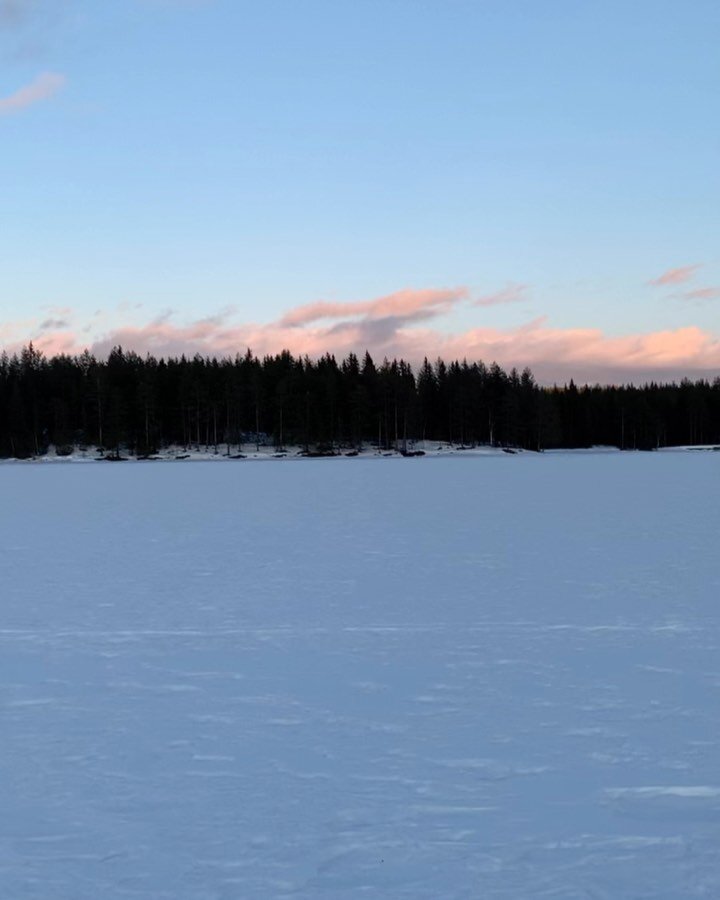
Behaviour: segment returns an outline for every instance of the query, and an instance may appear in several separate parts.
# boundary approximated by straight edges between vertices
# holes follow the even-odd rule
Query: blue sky
[[[570,369],[623,368],[631,337],[650,346],[630,366],[707,372],[720,365],[719,151],[720,7],[716,2],[587,2],[451,0],[127,0],[0,0],[0,222],[0,344],[10,348],[31,337],[51,350],[134,340],[140,350],[213,349],[252,339],[262,353],[292,342],[301,350],[348,350],[348,340],[376,339],[375,352],[491,352],[505,362],[541,366],[560,352]],[[332,316],[315,315],[289,333],[281,322],[292,310],[323,301],[333,304]],[[433,291],[456,292],[456,299],[418,312],[413,299]],[[379,330],[377,298],[396,297],[392,321]],[[210,317],[220,332],[194,327]],[[532,347],[521,336],[535,330]]]

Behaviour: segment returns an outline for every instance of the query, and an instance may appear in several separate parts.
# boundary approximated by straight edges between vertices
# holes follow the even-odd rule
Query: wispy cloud
[[[70,324],[68,320],[57,318],[47,318],[38,325],[38,331],[40,332],[57,331],[67,329]]]
[[[690,281],[701,266],[700,264],[693,264],[669,269],[656,278],[650,280],[647,284],[658,287],[678,285]]]
[[[13,61],[22,62],[25,66],[33,60],[39,67],[47,63],[49,48],[57,48],[62,41],[66,25],[73,23],[76,29],[82,18],[71,15],[73,10],[79,0],[0,0],[0,36],[7,37],[7,46],[3,47],[4,57],[3,62]]]
[[[190,9],[208,7],[215,4],[217,0],[134,0],[138,5],[150,8],[165,8],[169,10],[186,8]]]
[[[510,284],[502,290],[489,294],[478,297],[472,304],[479,307],[489,307],[517,303],[522,302],[527,300],[527,285],[519,284]]]
[[[26,18],[32,10],[35,5],[34,0],[0,0],[0,26],[15,26],[21,24]]]
[[[0,115],[12,114],[51,97],[62,89],[66,83],[66,79],[64,75],[58,73],[46,72],[39,75],[31,82],[5,97],[0,98]]]
[[[17,350],[30,339],[46,353],[80,353],[87,345],[97,356],[104,356],[114,346],[158,356],[201,355],[233,356],[249,347],[258,355],[275,354],[286,348],[294,353],[314,357],[330,351],[340,357],[367,349],[376,359],[402,357],[416,364],[425,356],[495,361],[506,367],[529,365],[541,381],[609,382],[613,383],[715,376],[720,368],[720,336],[693,326],[662,331],[611,336],[598,329],[555,328],[542,316],[515,328],[472,328],[459,333],[448,333],[433,323],[465,297],[464,289],[403,291],[373,300],[301,306],[270,323],[237,323],[232,308],[188,323],[179,323],[171,310],[143,323],[111,327],[98,335],[97,323],[88,331],[79,318],[70,314],[49,319],[0,324],[0,342],[10,351]]]
[[[58,17],[67,13],[73,4],[73,0],[0,0],[0,28],[19,28],[26,25],[45,27],[48,23],[52,24],[58,21]]]
[[[454,305],[467,296],[467,288],[461,287],[453,289],[404,290],[374,300],[342,303],[322,301],[298,307],[285,315],[279,322],[283,325],[293,327],[302,326],[325,319],[344,319],[360,316],[368,320],[376,320],[388,318],[407,321],[431,318],[447,311]]]
[[[680,296],[684,299],[698,301],[704,301],[720,299],[720,288],[716,287],[708,286],[683,292]]]

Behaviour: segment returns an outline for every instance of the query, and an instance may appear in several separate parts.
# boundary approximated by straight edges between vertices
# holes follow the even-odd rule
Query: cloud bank
[[[293,308],[276,321],[267,323],[238,323],[230,309],[186,323],[178,323],[170,310],[142,324],[123,325],[98,334],[85,323],[78,323],[69,309],[53,310],[41,320],[0,324],[0,345],[13,352],[30,339],[47,354],[80,352],[87,347],[98,356],[104,356],[115,346],[157,356],[203,355],[234,356],[250,347],[259,357],[288,349],[296,355],[318,356],[328,352],[340,357],[369,350],[375,359],[402,357],[417,365],[424,357],[495,361],[508,368],[530,366],[541,381],[563,383],[572,378],[579,383],[641,383],[649,381],[720,376],[720,337],[692,325],[671,330],[613,336],[595,328],[554,328],[543,316],[513,328],[474,327],[454,334],[440,328],[442,316],[461,303],[472,309],[473,303],[466,288],[406,290],[371,300],[342,303],[320,302]]]

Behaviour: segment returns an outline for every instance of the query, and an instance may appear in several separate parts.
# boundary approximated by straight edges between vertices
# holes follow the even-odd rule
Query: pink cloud
[[[488,307],[522,302],[526,300],[527,285],[517,284],[512,284],[499,291],[477,298],[473,303],[474,306],[483,307]]]
[[[257,355],[272,354],[286,348],[297,354],[317,356],[329,351],[341,357],[350,352],[363,352],[366,348],[376,357],[402,357],[416,363],[424,357],[463,358],[496,361],[505,366],[530,366],[542,381],[566,380],[572,377],[577,381],[637,381],[693,375],[709,377],[720,370],[720,339],[694,326],[667,331],[612,337],[597,329],[560,329],[550,327],[541,319],[510,329],[475,328],[458,334],[445,334],[433,328],[406,327],[372,321],[345,322],[329,327],[296,328],[279,323],[217,326],[205,321],[179,327],[169,322],[151,323],[143,327],[118,329],[93,345],[94,352],[103,355],[116,345],[158,355],[201,354],[235,355],[250,346]]]
[[[670,286],[688,282],[694,277],[696,271],[701,267],[700,264],[693,264],[670,269],[666,271],[658,277],[649,281],[648,284],[655,286]]]
[[[465,294],[464,290],[404,291],[371,301],[308,305],[292,310],[280,319],[269,323],[235,323],[230,309],[186,324],[177,324],[169,311],[143,324],[115,327],[89,341],[83,328],[68,322],[29,321],[0,325],[0,340],[11,353],[32,338],[37,348],[48,354],[81,352],[87,345],[100,358],[114,346],[157,356],[202,355],[232,356],[251,348],[256,355],[275,354],[286,348],[295,354],[316,357],[329,351],[340,357],[369,350],[375,359],[402,357],[417,365],[424,357],[495,361],[508,368],[530,366],[540,381],[608,382],[612,383],[678,379],[685,377],[714,377],[720,374],[720,337],[694,326],[646,333],[610,336],[598,329],[554,328],[542,317],[513,328],[475,328],[452,334],[430,326],[427,320],[452,308]]]
[[[280,320],[281,324],[292,327],[305,325],[324,319],[342,319],[358,316],[363,316],[368,319],[379,319],[393,317],[406,320],[433,317],[447,311],[467,294],[467,289],[462,287],[454,289],[403,290],[374,300],[355,302],[328,302],[322,301],[301,306],[290,311]]]
[[[66,78],[61,73],[40,73],[31,83],[22,87],[13,93],[0,99],[0,115],[7,115],[18,111],[49,98],[62,89],[66,82]]]
[[[42,335],[33,342],[36,349],[39,350],[49,357],[62,354],[71,355],[76,355],[82,352],[87,347],[74,334],[67,332],[49,332]]]

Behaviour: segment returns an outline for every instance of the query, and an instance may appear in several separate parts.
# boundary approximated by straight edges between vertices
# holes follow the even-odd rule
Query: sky
[[[423,357],[468,358],[532,369],[541,381],[614,382],[720,376],[720,4],[715,0],[603,0],[114,0],[0,0],[0,348],[12,353],[31,340],[46,353],[107,352],[114,345],[154,355],[259,353],[363,353],[421,361]]]

